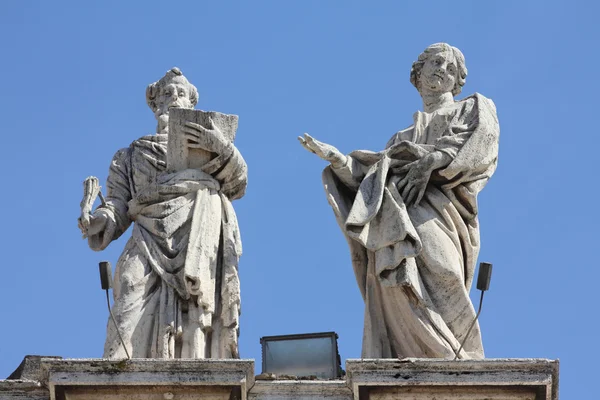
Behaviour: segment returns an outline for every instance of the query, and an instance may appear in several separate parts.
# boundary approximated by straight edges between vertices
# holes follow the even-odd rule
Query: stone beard
[[[496,169],[498,151],[499,129],[495,106],[492,101],[477,93],[456,102],[453,97],[460,92],[465,82],[467,71],[462,53],[454,47],[441,43],[429,46],[413,65],[411,80],[422,96],[424,111],[415,113],[413,125],[395,134],[382,152],[356,151],[344,156],[334,147],[316,140],[308,135],[298,138],[305,148],[331,163],[323,172],[323,181],[329,203],[349,244],[354,272],[365,303],[365,315],[362,358],[453,358],[464,340],[465,344],[458,358],[484,358],[484,353],[478,324],[466,335],[475,314],[469,295],[480,245],[477,200],[477,196]]]
[[[122,234],[134,222],[133,233],[116,265],[113,312],[126,347],[133,358],[239,358],[238,349],[240,293],[237,268],[242,249],[236,215],[230,201],[243,197],[246,188],[247,168],[245,162],[233,144],[224,140],[218,128],[190,127],[188,132],[190,145],[212,152],[216,156],[200,169],[187,169],[170,173],[166,171],[168,114],[171,107],[194,108],[198,97],[196,88],[188,82],[178,69],[174,68],[147,89],[147,100],[158,121],[157,134],[144,136],[117,152],[111,163],[106,185],[106,203],[95,210],[86,232],[90,248],[101,251]],[[108,321],[104,358],[117,359],[126,357],[114,324]]]

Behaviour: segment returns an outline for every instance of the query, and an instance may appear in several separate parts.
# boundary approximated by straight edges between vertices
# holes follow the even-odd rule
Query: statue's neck
[[[454,103],[454,99],[452,93],[448,92],[444,93],[435,93],[427,91],[422,91],[421,95],[423,102],[423,108],[425,112],[431,113],[436,111],[440,109],[451,105]]]

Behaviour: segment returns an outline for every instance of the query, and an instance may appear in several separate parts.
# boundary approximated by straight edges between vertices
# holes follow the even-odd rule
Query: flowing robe
[[[237,267],[242,250],[236,215],[230,201],[243,196],[246,187],[247,169],[245,162],[233,144],[222,154],[218,155],[201,169],[191,169],[170,173],[165,172],[166,162],[167,134],[143,136],[127,148],[119,150],[112,160],[107,181],[106,205],[99,207],[96,213],[105,213],[109,220],[104,232],[89,237],[89,246],[95,250],[102,250],[121,235],[134,222],[133,233],[117,263],[115,276],[113,312],[120,332],[131,356],[135,358],[239,358],[238,345],[240,302],[239,282]],[[108,320],[104,358],[124,358],[125,354],[113,322]]]
[[[356,151],[348,155],[346,165],[339,168],[327,167],[323,174],[324,187],[339,224],[349,244],[354,272],[365,303],[365,315],[362,358],[422,357],[427,358],[451,358],[459,348],[475,315],[469,295],[480,245],[477,203],[477,196],[495,170],[497,162],[499,129],[494,103],[478,93],[432,113],[416,112],[412,126],[394,135],[383,152]],[[432,173],[422,200],[418,206],[406,206],[396,186],[405,175],[401,167],[434,151],[444,152],[452,158],[450,164]],[[475,324],[458,358],[484,358],[479,327]]]

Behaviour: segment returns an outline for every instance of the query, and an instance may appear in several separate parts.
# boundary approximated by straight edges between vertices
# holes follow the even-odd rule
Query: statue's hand
[[[416,208],[422,199],[426,190],[432,171],[429,165],[421,159],[404,166],[398,172],[400,173],[407,172],[404,178],[398,183],[397,187],[407,207],[410,206],[412,202]]]
[[[79,218],[79,227],[82,232],[84,238],[94,235],[96,235],[106,230],[107,225],[108,221],[108,216],[103,212],[97,212],[93,215],[88,213],[85,217],[83,216]]]
[[[334,168],[339,168],[345,165],[347,160],[345,156],[335,147],[312,138],[309,134],[305,133],[304,136],[299,136],[298,139],[303,147],[307,150],[317,155],[322,159],[331,163]]]
[[[410,205],[414,201],[415,207],[419,204],[426,190],[430,178],[433,171],[446,166],[452,161],[451,157],[445,152],[435,151],[427,154],[418,160],[408,164],[398,170],[397,173],[402,173],[407,172],[406,176],[399,182],[397,186],[406,205]]]
[[[82,210],[80,217],[78,219],[78,226],[83,236],[83,238],[87,238],[87,232],[91,222],[91,215],[88,211]]]
[[[196,123],[186,121],[184,130],[189,148],[199,148],[214,153],[221,154],[225,152],[225,150],[230,144],[218,127],[217,128],[210,117],[209,120],[210,128],[206,128]]]

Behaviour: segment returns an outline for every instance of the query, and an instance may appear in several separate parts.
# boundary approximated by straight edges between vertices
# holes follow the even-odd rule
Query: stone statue
[[[118,328],[109,319],[104,353],[105,358],[124,358],[126,354],[119,339],[120,332],[130,355],[135,358],[239,358],[238,347],[240,296],[237,266],[242,250],[237,221],[231,201],[244,196],[247,179],[247,165],[237,149],[209,116],[207,127],[190,121],[184,123],[185,142],[190,149],[199,149],[210,156],[202,168],[190,168],[173,171],[167,168],[169,128],[169,113],[185,109],[193,109],[199,99],[197,89],[174,67],[160,80],[148,86],[146,93],[147,102],[158,121],[156,134],[142,137],[116,153],[111,163],[106,184],[107,192],[102,204],[92,214],[84,203],[89,203],[90,193],[95,193],[93,179],[88,179],[79,225],[91,249],[98,251],[105,249],[111,242],[121,236],[133,222],[132,235],[116,265],[113,310]]]
[[[365,314],[362,358],[422,357],[427,358],[453,358],[465,339],[465,344],[458,358],[484,358],[479,325],[465,338],[475,314],[469,295],[480,244],[479,235],[477,196],[497,167],[499,128],[495,107],[492,101],[477,93],[458,101],[454,100],[466,82],[467,70],[463,54],[456,48],[444,43],[428,46],[413,64],[409,78],[422,97],[424,110],[414,113],[414,124],[392,136],[382,152],[357,151],[344,155],[334,147],[316,140],[307,134],[298,138],[305,148],[331,164],[323,171],[323,181],[328,200],[349,244],[354,271],[365,303]]]

